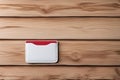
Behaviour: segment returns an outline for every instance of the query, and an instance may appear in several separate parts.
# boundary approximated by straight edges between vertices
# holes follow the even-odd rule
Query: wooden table
[[[120,80],[120,0],[2,0],[0,3],[0,80]],[[26,39],[35,39],[58,40],[60,45],[59,46],[59,62],[55,64],[26,64],[24,58],[25,52],[24,48]]]

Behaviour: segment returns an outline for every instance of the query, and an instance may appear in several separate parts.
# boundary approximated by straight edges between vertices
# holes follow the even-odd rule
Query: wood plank
[[[44,67],[46,66],[42,67],[41,66],[33,67],[35,66],[31,67],[11,67],[7,66],[9,67],[0,67],[0,79],[3,80],[119,80],[120,78],[120,67],[90,67],[92,68],[88,67]]]
[[[59,55],[59,62],[56,64],[31,64],[34,65],[120,65],[120,41],[58,41],[60,42],[59,49],[60,50]],[[19,41],[11,40],[12,41],[6,40],[1,40],[0,43],[0,65],[32,65],[30,64],[26,64],[24,58],[24,45],[25,41],[17,40]]]
[[[18,17],[22,16],[24,17],[35,16],[33,17],[37,16],[41,17],[48,16],[120,16],[120,4],[119,0],[53,0],[55,1],[49,0],[18,0],[20,1],[16,0],[2,0],[4,1],[0,1],[0,16],[20,16]]]
[[[120,18],[0,18],[0,39],[120,39]]]

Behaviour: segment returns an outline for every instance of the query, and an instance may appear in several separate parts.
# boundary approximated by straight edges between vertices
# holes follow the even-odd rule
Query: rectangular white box
[[[27,40],[25,44],[25,57],[26,63],[56,63],[58,60],[58,42],[55,40]]]

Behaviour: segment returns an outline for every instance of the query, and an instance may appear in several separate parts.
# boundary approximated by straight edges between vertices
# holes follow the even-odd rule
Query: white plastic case
[[[25,44],[25,57],[26,63],[56,63],[58,60],[58,42],[53,40],[45,40],[47,41],[43,40],[45,41],[41,40],[27,40]]]

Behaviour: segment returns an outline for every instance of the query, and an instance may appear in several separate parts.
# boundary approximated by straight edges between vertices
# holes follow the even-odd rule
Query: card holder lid
[[[36,45],[47,45],[51,43],[57,43],[57,41],[55,40],[27,40],[26,43],[32,43]]]

